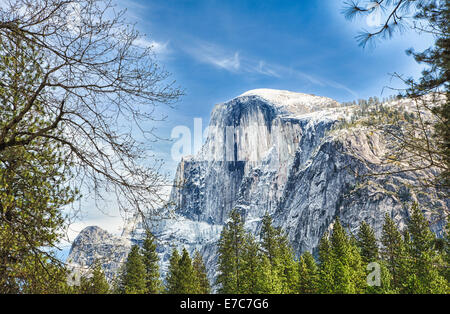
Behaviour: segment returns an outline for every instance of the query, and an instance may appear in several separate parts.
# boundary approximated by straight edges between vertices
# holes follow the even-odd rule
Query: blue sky
[[[169,139],[173,128],[178,125],[184,125],[193,130],[194,118],[203,118],[203,127],[206,127],[214,104],[229,100],[250,89],[261,88],[282,89],[330,97],[342,102],[372,96],[389,96],[389,89],[382,94],[383,86],[399,86],[399,82],[391,81],[390,74],[395,72],[418,77],[421,69],[404,51],[411,47],[421,50],[433,43],[431,38],[410,32],[397,36],[392,40],[382,42],[373,49],[362,49],[354,38],[362,28],[368,28],[366,20],[362,19],[351,22],[345,19],[341,13],[343,0],[298,0],[294,1],[264,0],[120,0],[120,7],[126,7],[128,20],[135,23],[140,32],[147,36],[140,41],[145,45],[152,44],[159,64],[172,74],[171,79],[176,80],[176,84],[186,91],[174,110],[161,105],[160,113],[168,115],[166,121],[156,125],[158,136]],[[76,234],[84,226],[95,224],[115,233],[120,229],[121,219],[112,205],[108,216],[93,210],[88,200],[83,204],[86,214],[83,220],[72,227],[72,234]],[[172,175],[178,162],[170,158],[171,141],[162,141],[153,145],[155,155],[166,161],[165,171]]]
[[[172,77],[187,93],[177,104],[175,110],[168,110],[163,106],[160,110],[168,115],[167,121],[158,125],[160,136],[168,138],[174,126],[182,124],[192,128],[194,117],[203,118],[205,128],[214,104],[226,101],[248,90],[258,88],[269,88],[282,89],[330,97],[340,101],[346,101],[373,96],[383,97],[393,93],[384,86],[401,86],[399,81],[392,81],[390,74],[395,73],[417,76],[422,68],[410,57],[406,56],[405,50],[411,47],[420,50],[430,46],[432,39],[412,32],[405,33],[387,41],[382,42],[374,48],[362,49],[354,38],[363,28],[370,29],[365,19],[347,21],[341,13],[344,0],[299,0],[293,1],[265,0],[128,0],[120,4],[128,8],[128,17],[137,23],[137,27],[146,37],[145,42],[153,44],[159,63],[172,73]],[[167,158],[167,143],[161,143],[154,146],[157,154],[167,161],[167,171],[173,172],[177,163]]]

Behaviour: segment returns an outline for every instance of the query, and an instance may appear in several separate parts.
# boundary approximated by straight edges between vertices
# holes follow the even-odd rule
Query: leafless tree
[[[76,176],[76,185],[80,184],[100,198],[107,193],[115,193],[120,209],[127,211],[133,210],[143,215],[155,213],[161,199],[161,187],[165,184],[164,177],[159,172],[160,163],[149,154],[149,143],[157,139],[151,122],[158,119],[155,109],[158,104],[173,104],[183,92],[170,81],[168,73],[158,66],[151,45],[143,46],[140,34],[133,24],[126,22],[124,10],[120,10],[109,0],[7,0],[0,3],[0,57],[13,60],[18,50],[27,55],[27,62],[15,68],[34,68],[34,79],[20,77],[21,73],[15,73],[17,79],[0,81],[0,88],[9,91],[9,95],[2,98],[0,120],[0,153],[8,148],[20,146],[26,147],[36,139],[43,138],[51,139],[60,145],[62,152],[66,155],[67,165]],[[3,75],[10,69],[1,69]],[[24,79],[30,84],[20,84]]]

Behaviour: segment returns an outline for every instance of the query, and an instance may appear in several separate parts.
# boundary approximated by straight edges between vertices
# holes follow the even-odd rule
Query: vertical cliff
[[[297,254],[306,250],[314,252],[323,233],[331,228],[334,219],[338,216],[349,231],[354,232],[363,219],[368,222],[380,233],[383,217],[387,212],[401,227],[408,218],[408,207],[412,200],[417,201],[437,210],[425,212],[431,219],[449,205],[448,200],[437,197],[434,189],[418,195],[411,187],[414,183],[414,177],[407,174],[378,177],[365,176],[376,167],[379,159],[385,152],[385,139],[382,133],[360,127],[349,129],[336,128],[342,121],[349,120],[356,107],[341,107],[336,101],[328,98],[285,91],[263,89],[248,92],[227,102],[216,105],[212,113],[206,141],[198,154],[184,158],[179,164],[170,198],[171,209],[168,218],[151,222],[155,236],[160,240],[159,253],[165,270],[172,245],[183,246],[190,250],[199,249],[203,254],[212,278],[216,258],[215,244],[219,238],[222,227],[232,209],[237,207],[245,218],[247,228],[258,234],[262,217],[266,212],[273,216],[275,225],[284,227]],[[133,239],[138,242],[142,233],[137,225]],[[443,226],[436,222],[432,227],[438,234]],[[81,258],[71,253],[72,262],[77,263]]]

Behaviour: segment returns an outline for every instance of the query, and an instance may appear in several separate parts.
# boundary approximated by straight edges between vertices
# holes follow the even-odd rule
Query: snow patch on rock
[[[297,115],[316,111],[327,108],[336,107],[340,106],[338,102],[330,98],[295,92],[285,90],[267,89],[253,89],[242,94],[238,97],[249,96],[258,96],[270,102],[276,106],[289,112]]]

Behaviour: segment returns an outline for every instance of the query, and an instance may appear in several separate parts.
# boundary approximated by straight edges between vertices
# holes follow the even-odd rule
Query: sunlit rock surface
[[[208,136],[201,150],[197,155],[184,158],[178,166],[169,204],[174,204],[167,213],[167,218],[151,222],[154,234],[159,240],[158,250],[162,263],[162,271],[166,271],[172,246],[185,247],[191,252],[196,249],[201,250],[212,280],[217,258],[215,245],[231,210],[237,207],[245,218],[247,228],[255,234],[259,233],[261,218],[266,212],[273,216],[275,225],[285,229],[297,255],[307,250],[315,253],[318,243],[324,232],[331,229],[333,222],[338,216],[348,231],[355,233],[360,223],[364,220],[371,224],[379,236],[385,213],[389,214],[402,228],[408,216],[408,206],[414,200],[437,210],[424,212],[432,222],[432,229],[439,234],[443,226],[433,215],[448,206],[448,199],[436,196],[434,190],[417,196],[409,187],[414,184],[414,177],[407,174],[399,174],[386,177],[367,177],[368,167],[373,169],[386,150],[382,134],[361,128],[345,129],[332,129],[339,121],[348,120],[355,108],[342,106],[332,99],[293,92],[264,89],[260,89],[247,92],[237,98],[215,106],[212,112]],[[73,265],[86,265],[93,261],[95,255],[108,255],[112,238],[97,232],[83,233],[83,237],[74,242],[69,258]],[[131,234],[131,238],[112,240],[118,243],[114,262],[106,265],[109,271],[113,271],[126,254],[130,242],[140,243],[143,232],[138,224]]]

